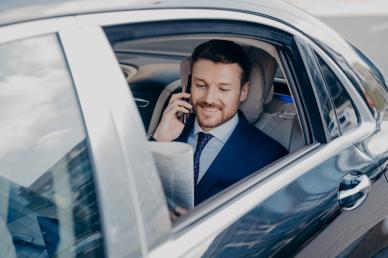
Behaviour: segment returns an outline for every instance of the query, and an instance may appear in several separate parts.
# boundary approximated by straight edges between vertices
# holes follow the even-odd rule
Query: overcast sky
[[[5,177],[20,185],[28,186],[52,166],[85,137],[71,79],[68,73],[56,36],[52,35],[18,41],[1,45],[0,50],[0,102],[0,176]]]

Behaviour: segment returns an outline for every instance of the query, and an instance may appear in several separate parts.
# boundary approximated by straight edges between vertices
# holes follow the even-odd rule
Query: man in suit
[[[160,122],[152,137],[157,141],[176,141],[185,142],[193,146],[194,154],[195,205],[196,205],[277,159],[287,154],[286,150],[277,142],[247,122],[242,112],[238,111],[240,104],[248,97],[251,64],[243,49],[236,43],[224,40],[210,40],[198,46],[194,51],[191,58],[191,93],[184,92],[172,95],[168,105],[164,111]],[[178,114],[183,113],[188,114],[193,111],[185,124],[179,119]],[[186,99],[190,97],[190,104]]]

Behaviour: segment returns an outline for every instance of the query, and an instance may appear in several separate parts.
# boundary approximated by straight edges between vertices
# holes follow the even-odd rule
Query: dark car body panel
[[[204,257],[291,257],[297,254],[300,249],[343,213],[337,201],[337,188],[342,178],[348,171],[357,170],[369,175],[373,182],[386,179],[381,178],[381,172],[366,155],[364,155],[353,146],[349,146],[346,150],[342,151],[325,161],[273,195],[219,235],[210,247]],[[321,257],[322,253],[317,252],[315,257]],[[336,231],[337,236],[341,233]]]

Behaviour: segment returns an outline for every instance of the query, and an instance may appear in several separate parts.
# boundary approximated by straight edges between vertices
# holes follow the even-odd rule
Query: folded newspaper
[[[187,209],[190,209],[194,207],[194,187],[193,164],[193,151],[191,146],[185,143],[175,142],[148,142],[151,151],[153,155],[166,196],[169,202],[173,202],[177,206]]]

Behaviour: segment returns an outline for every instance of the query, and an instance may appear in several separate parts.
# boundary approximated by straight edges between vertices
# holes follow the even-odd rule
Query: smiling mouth
[[[219,108],[215,107],[210,107],[200,106],[202,109],[208,112],[216,112],[220,110]]]

